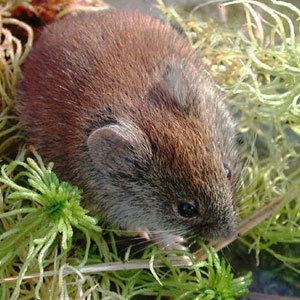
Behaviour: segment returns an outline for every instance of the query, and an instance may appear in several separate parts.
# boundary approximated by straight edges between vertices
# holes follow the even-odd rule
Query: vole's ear
[[[173,63],[169,63],[164,65],[164,71],[162,77],[162,82],[164,86],[168,91],[170,93],[178,99],[184,99],[187,97],[188,87],[188,81],[185,72],[185,66],[181,65],[183,64],[177,65]]]
[[[170,63],[164,63],[161,65],[157,83],[153,85],[153,86],[150,92],[150,96],[153,102],[161,103],[161,100],[169,102],[173,102],[173,104],[177,104],[180,106],[185,107],[187,103],[188,94],[190,89],[189,83],[186,72],[186,67],[181,64],[175,64],[175,61]]]
[[[90,156],[97,169],[104,171],[104,167],[108,168],[113,171],[113,169],[124,171],[130,171],[133,167],[135,156],[135,148],[138,147],[139,141],[139,134],[135,128],[131,126],[123,124],[111,124],[95,130],[91,133],[87,140],[87,144]]]

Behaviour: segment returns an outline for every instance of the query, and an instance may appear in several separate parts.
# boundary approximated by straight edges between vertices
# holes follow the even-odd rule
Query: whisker
[[[110,245],[114,244],[118,245],[118,246],[123,244],[132,242],[136,242],[140,240],[145,240],[141,237],[129,237],[127,238],[123,238],[117,239],[113,241],[106,241],[106,244],[110,246]]]
[[[227,246],[220,250],[221,253],[223,258],[228,265],[230,266],[234,273],[236,273],[236,270],[235,269],[230,262],[230,261],[226,256],[224,252],[226,252],[223,250],[228,249],[230,249],[229,246]]]
[[[131,253],[130,252],[130,257],[133,258],[139,254],[144,252],[147,248],[147,247],[158,244],[159,243],[153,243],[148,240],[145,240],[145,244],[147,241],[147,245],[146,246],[139,249]]]
[[[111,229],[103,228],[104,233],[105,231],[109,232],[118,233],[127,233],[138,234],[141,232],[137,230],[115,229]],[[146,230],[150,233],[161,232],[165,232],[167,233],[172,232],[176,232],[176,229],[171,229],[169,230]]]
[[[140,253],[146,250],[148,246],[161,244],[164,240],[164,234],[168,235],[181,236],[185,234],[186,230],[171,229],[169,230],[156,230],[148,231],[150,235],[157,235],[156,239],[148,240],[140,236],[127,237],[125,238],[121,236],[116,235],[116,240],[107,241],[108,246],[110,246],[114,244],[119,248],[118,251],[125,251],[130,245],[134,248],[139,248],[137,247],[142,246],[141,249],[136,249],[138,250],[130,254],[130,256],[135,256]],[[107,231],[105,228],[103,231],[111,232],[116,234],[119,233],[132,233],[134,232],[120,229],[113,229],[107,228]],[[141,233],[138,231],[134,231],[135,234]],[[124,246],[122,249],[122,245]]]
[[[142,247],[133,252],[130,252],[129,256],[131,259],[136,257],[139,254],[143,253],[151,244],[149,241],[150,240],[145,240],[137,244],[133,245],[133,247],[135,247],[142,246]]]
[[[148,245],[146,246],[157,246],[161,244],[165,239],[162,235],[161,238],[157,237],[155,238],[157,239],[146,240],[147,243],[148,241]],[[185,230],[173,230],[173,232],[176,232],[176,235],[179,236],[185,235],[187,231]],[[140,253],[146,250],[147,247],[144,247],[132,253],[131,256],[135,256]],[[170,231],[163,231],[166,232],[170,233]],[[155,231],[155,233],[159,232],[161,231]],[[139,244],[141,244],[140,242]]]

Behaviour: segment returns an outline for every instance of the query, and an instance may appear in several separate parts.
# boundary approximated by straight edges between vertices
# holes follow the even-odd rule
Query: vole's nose
[[[217,242],[223,240],[234,240],[238,233],[236,226],[230,226],[232,225],[227,226],[223,226],[226,224],[223,224],[220,226],[211,227],[210,230],[207,230],[203,237],[208,239],[209,241],[213,242]]]
[[[220,234],[220,238],[223,239],[234,239],[238,233],[237,219],[236,214],[233,209],[227,209],[225,215],[227,216],[225,217],[224,217],[220,223],[221,230]]]
[[[230,240],[235,238],[238,234],[237,226],[235,225],[231,226],[229,226],[227,230],[226,232],[225,230],[224,239],[226,239]]]
[[[209,213],[210,217],[208,222],[201,222],[200,227],[200,233],[203,237],[208,239],[211,241],[215,241],[227,239],[231,239],[235,238],[238,233],[238,230],[236,214],[233,208],[227,207],[222,210],[214,211]]]

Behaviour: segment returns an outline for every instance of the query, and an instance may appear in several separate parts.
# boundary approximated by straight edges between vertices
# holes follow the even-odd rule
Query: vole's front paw
[[[183,250],[187,250],[186,246],[183,244],[185,244],[185,240],[183,237],[176,235],[171,234],[166,232],[152,232],[151,235],[151,239],[155,245],[157,245],[162,249],[172,249]]]
[[[179,250],[186,251],[189,249],[184,245],[186,242],[184,238],[178,235],[171,234],[166,231],[162,232],[163,231],[151,231],[151,232],[146,229],[138,229],[138,234],[143,238],[144,238],[148,240],[153,244],[158,246],[159,248],[164,249],[170,250],[175,249]],[[192,265],[192,263],[191,258],[187,255],[179,256],[172,254],[168,254],[168,258],[172,260],[174,264],[174,259],[176,259],[175,265],[176,264],[188,266]]]
[[[138,232],[140,236],[148,240],[149,240],[155,245],[162,249],[172,249],[183,250],[187,250],[187,247],[184,246],[185,242],[186,242],[184,238],[180,236],[168,233],[167,231],[151,231],[151,232],[146,229],[139,229]]]

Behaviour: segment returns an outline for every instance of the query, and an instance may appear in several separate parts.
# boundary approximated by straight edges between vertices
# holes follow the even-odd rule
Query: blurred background
[[[159,16],[160,15],[159,11],[155,8],[156,0],[105,0],[105,2],[117,8],[130,9],[136,9],[155,16]],[[197,6],[202,4],[206,4],[212,1],[206,0],[165,0],[164,3],[169,6],[170,5],[186,11],[191,11]],[[201,8],[196,12],[203,14],[207,14],[207,16],[212,17],[219,18],[218,11],[215,5],[207,5]],[[291,3],[300,8],[300,0],[287,0],[283,2]],[[263,0],[258,2],[264,2]]]

